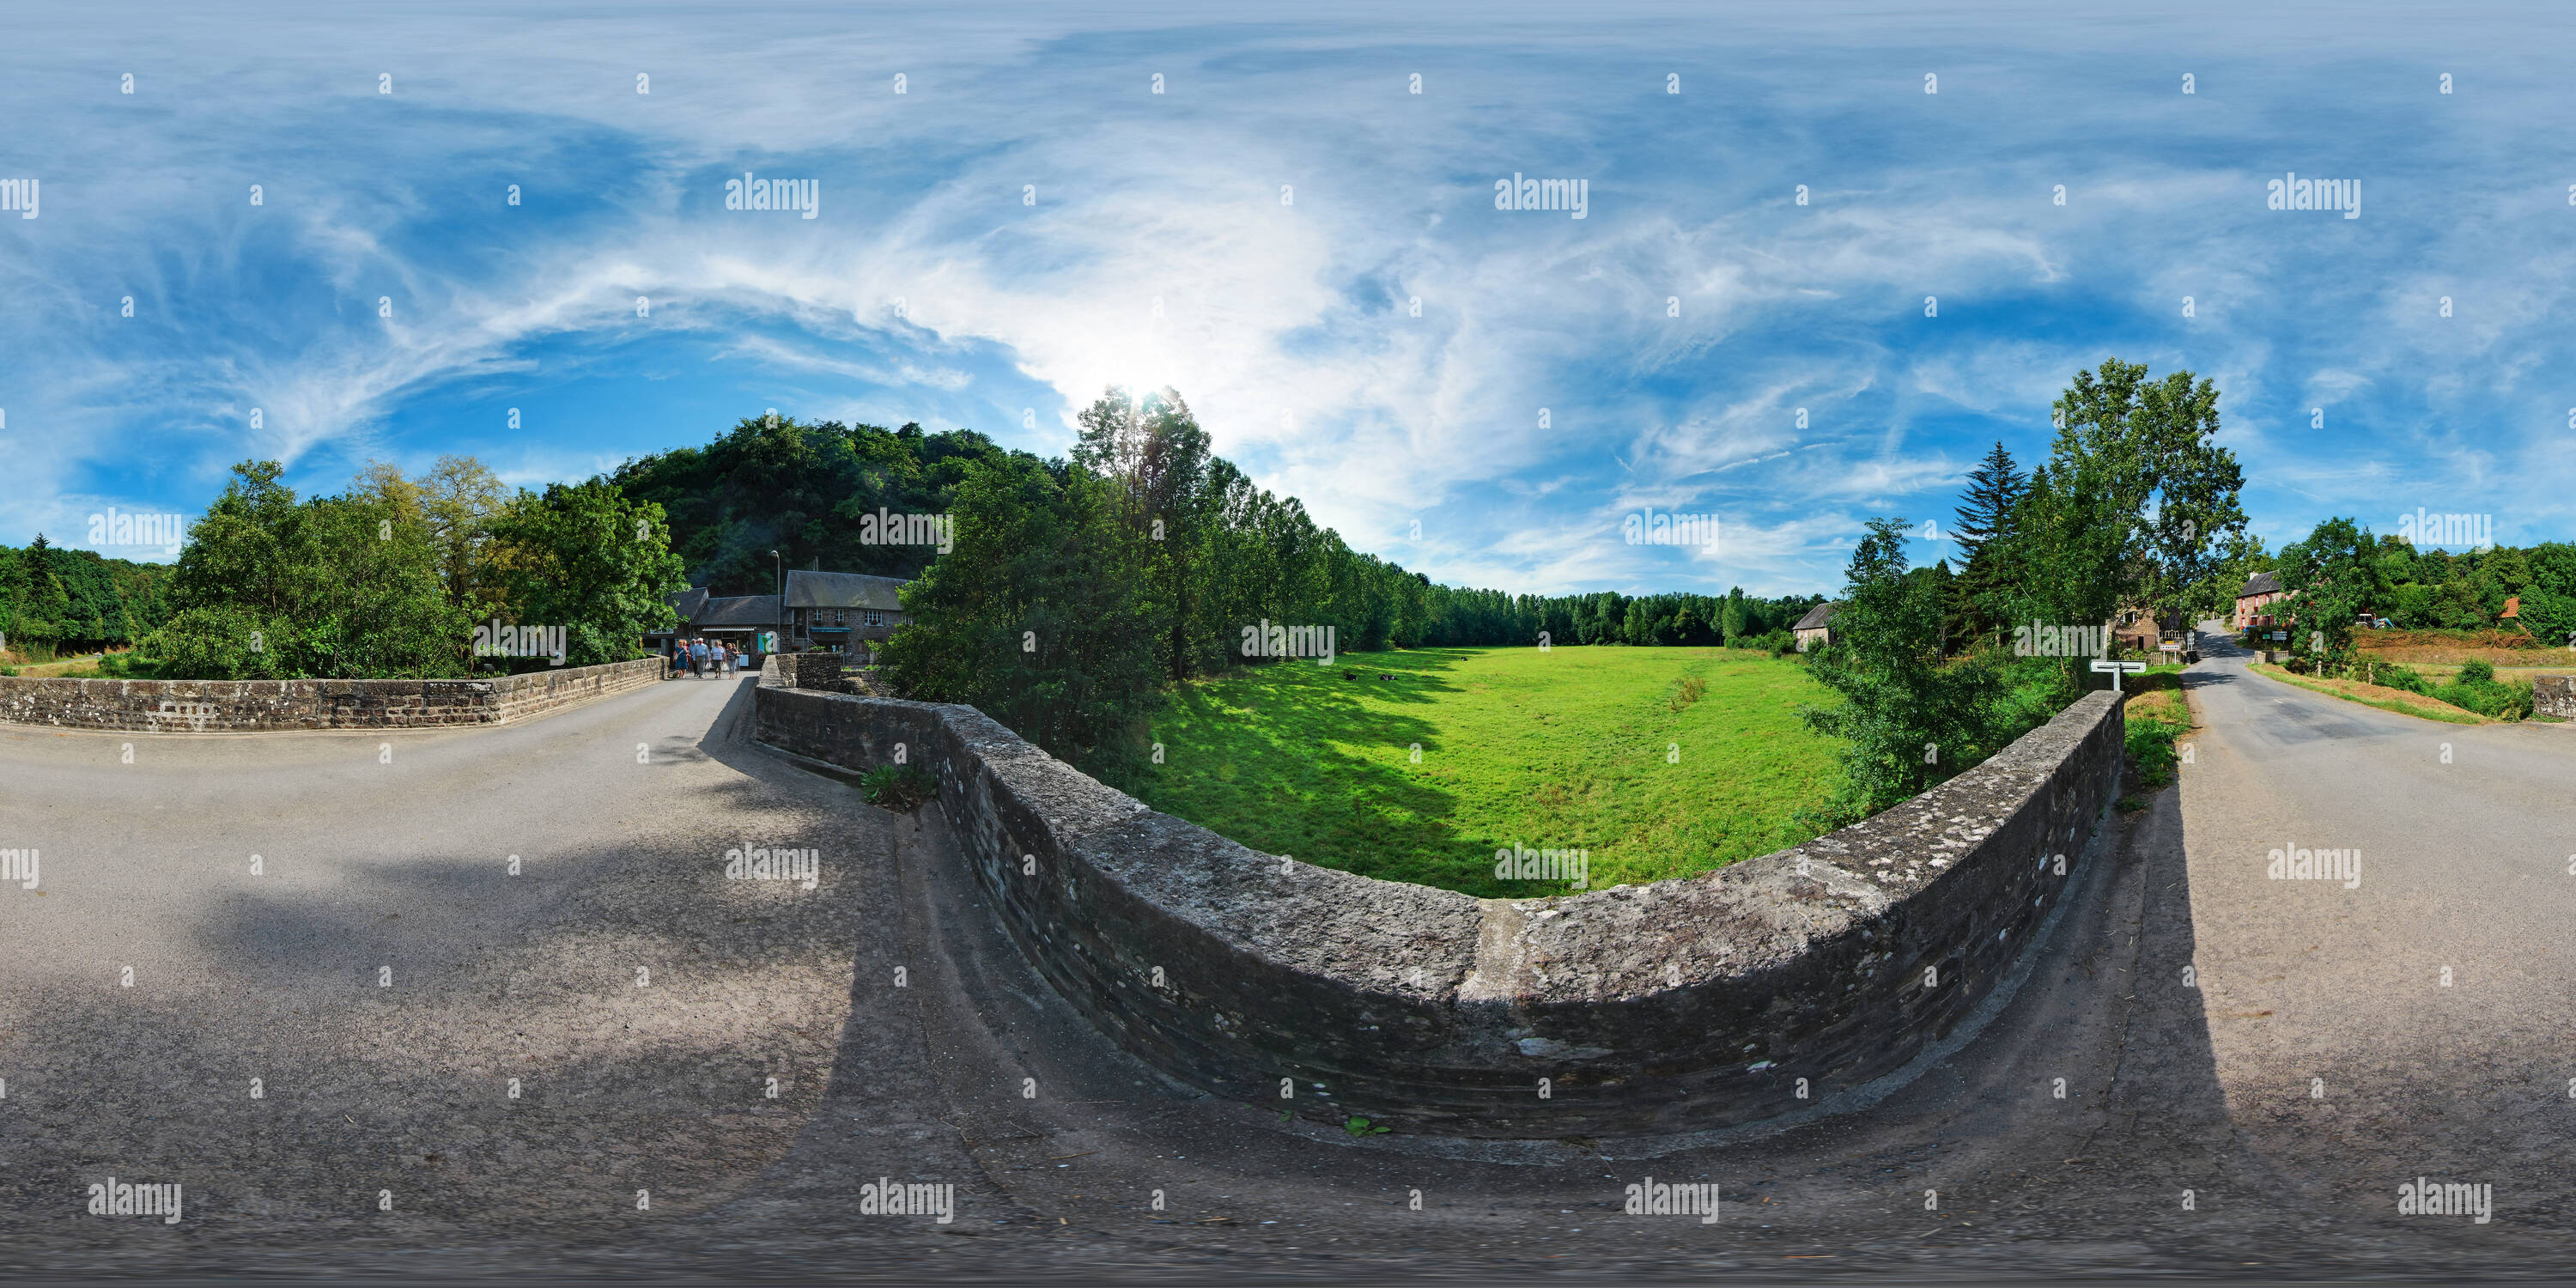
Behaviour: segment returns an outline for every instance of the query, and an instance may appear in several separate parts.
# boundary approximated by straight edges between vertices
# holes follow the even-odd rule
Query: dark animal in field
[[[1346,670],[1343,674],[1343,676],[1346,680],[1355,678],[1354,673]]]

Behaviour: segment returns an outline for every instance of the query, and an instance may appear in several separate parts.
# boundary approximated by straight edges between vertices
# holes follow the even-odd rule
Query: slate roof
[[[785,602],[790,609],[868,609],[896,612],[904,612],[896,593],[908,580],[877,575],[791,570],[787,574]]]
[[[2284,593],[2274,574],[2270,570],[2253,574],[2239,593],[2240,598],[2258,595]]]
[[[680,621],[686,623],[693,620],[704,607],[709,597],[708,591],[702,587],[694,587],[669,597]]]
[[[779,620],[777,595],[763,595],[708,599],[699,613],[689,621],[691,625],[699,627],[775,627]]]
[[[1808,611],[1794,626],[1792,630],[1824,629],[1842,605],[1832,602],[1816,605]]]

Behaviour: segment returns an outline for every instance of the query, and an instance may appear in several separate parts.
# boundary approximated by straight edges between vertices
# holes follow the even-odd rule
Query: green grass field
[[[1567,894],[1567,881],[1497,880],[1494,851],[1510,847],[1586,850],[1590,889],[1696,873],[1811,838],[1792,821],[1801,809],[1822,803],[1838,779],[1834,743],[1804,730],[1795,707],[1832,700],[1796,660],[1714,648],[1574,647],[1543,652],[1525,647],[1427,650],[1345,655],[1328,668],[1301,661],[1273,665],[1176,690],[1151,725],[1165,762],[1111,771],[1110,781],[1153,806],[1257,849],[1367,875],[1500,898]]]

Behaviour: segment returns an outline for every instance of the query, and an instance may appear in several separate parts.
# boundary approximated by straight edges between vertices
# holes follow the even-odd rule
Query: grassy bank
[[[1496,879],[1495,849],[1585,850],[1592,889],[1700,872],[1809,838],[1792,819],[1829,796],[1838,776],[1834,743],[1805,731],[1794,709],[1833,700],[1797,660],[1717,648],[1573,647],[1444,649],[1350,655],[1325,668],[1298,661],[1180,688],[1151,723],[1165,760],[1109,769],[1103,776],[1151,805],[1264,851],[1378,877],[1503,898],[1567,893],[1567,882]]]
[[[2127,696],[2124,702],[2124,747],[2138,774],[2138,787],[2151,791],[2173,782],[2178,761],[2177,742],[2197,725],[2181,680],[2181,666],[2159,666],[2139,674],[2122,677]],[[2133,795],[2122,800],[2123,809],[2143,805],[2143,798]]]
[[[2297,675],[2274,665],[2254,661],[2249,668],[2255,672],[2301,688],[2384,710],[2453,724],[2476,725],[2499,722],[2430,697],[2405,690],[2358,681]]]

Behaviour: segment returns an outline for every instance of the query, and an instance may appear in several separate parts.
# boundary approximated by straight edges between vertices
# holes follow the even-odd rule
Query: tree
[[[686,587],[683,562],[671,548],[666,518],[659,504],[627,498],[616,484],[597,478],[577,484],[552,484],[541,494],[522,491],[492,520],[490,561],[513,625],[559,626],[565,629],[566,665],[593,665],[642,657],[641,636],[677,623],[668,597]],[[548,660],[520,660],[523,670],[549,665]]]
[[[1105,750],[1148,710],[1159,688],[1151,613],[1143,600],[1147,551],[1124,517],[1123,489],[1077,465],[1051,466],[1015,459],[975,465],[956,491],[957,547],[901,592],[904,607],[916,620],[890,640],[880,655],[902,691],[919,700],[969,703],[1066,760]]]
[[[1177,682],[1197,671],[1208,649],[1192,639],[1211,501],[1209,440],[1177,393],[1167,389],[1135,400],[1125,389],[1112,388],[1076,417],[1080,429],[1072,461],[1121,485],[1125,521],[1146,544],[1148,584],[1153,592],[1150,609],[1162,621],[1158,631],[1168,675]]]
[[[1877,812],[1976,762],[1985,752],[2000,684],[1994,670],[1978,661],[1942,665],[1942,583],[1938,578],[1909,575],[1904,549],[1906,521],[1900,518],[1869,519],[1868,534],[1854,548],[1831,646],[1809,655],[1812,674],[1844,699],[1837,707],[1803,707],[1799,714],[1812,730],[1844,741],[1845,781],[1835,803],[1841,817],[1856,818]]]
[[[2359,613],[2368,606],[2374,586],[2371,569],[2373,541],[2368,530],[2340,516],[2319,523],[2305,540],[2285,546],[2280,553],[2278,576],[2289,597],[2281,607],[2291,622],[2290,643],[2301,668],[2336,673],[2350,667],[2356,657],[2351,635]]]
[[[1748,634],[1745,596],[1741,587],[1732,587],[1726,598],[1722,612],[1721,629],[1724,642],[1731,647],[1741,646],[1737,643]]]
[[[425,527],[394,497],[362,487],[348,495],[298,502],[274,460],[233,466],[233,478],[197,525],[172,578],[169,600],[174,615],[143,646],[164,661],[163,676],[181,679],[438,677],[461,674],[466,617],[447,601]]]
[[[2012,621],[2024,617],[2059,625],[2106,624],[2127,605],[2160,612],[2182,609],[2190,587],[2208,578],[2220,539],[2242,532],[2241,472],[2231,453],[2213,442],[2219,426],[2215,385],[2184,370],[2150,383],[2144,366],[2107,359],[2097,372],[2081,372],[2055,405],[2061,427],[2046,465],[2033,470],[2017,519]]]
[[[1954,615],[1957,635],[1983,636],[1992,632],[1998,640],[2009,616],[2006,594],[2018,578],[2013,562],[2015,528],[2029,481],[1999,440],[1969,477],[1969,485],[1956,514],[1954,530],[1962,556]]]

